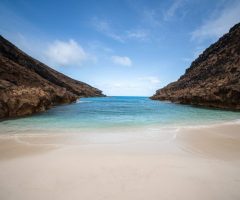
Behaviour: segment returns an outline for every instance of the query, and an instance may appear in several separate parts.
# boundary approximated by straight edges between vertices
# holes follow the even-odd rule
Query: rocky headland
[[[176,103],[187,104],[225,109],[240,110],[240,23],[232,27],[229,32],[223,36],[215,43],[205,50],[191,65],[186,71],[184,75],[180,77],[177,81],[171,83],[165,87],[156,91],[156,93],[150,98],[154,100],[168,100]]]
[[[76,101],[79,97],[87,97],[104,96],[101,91],[85,83],[73,79],[51,68],[26,54],[0,35],[0,118],[6,118],[23,116],[44,111],[55,105],[69,103]]]

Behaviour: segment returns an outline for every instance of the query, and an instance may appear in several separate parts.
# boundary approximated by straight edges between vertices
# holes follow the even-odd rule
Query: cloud
[[[126,40],[130,40],[132,39],[140,41],[145,41],[147,40],[149,35],[149,31],[144,29],[135,29],[135,28],[128,30],[120,30],[116,31],[109,21],[105,20],[100,20],[95,18],[92,20],[92,24],[95,29],[96,30],[106,36],[112,39],[122,43],[126,42]]]
[[[188,63],[193,61],[193,58],[188,57],[184,57],[180,59],[184,62],[187,62]]]
[[[142,85],[141,83],[133,82],[126,80],[119,80],[116,82],[108,82],[100,87],[103,88],[104,88],[104,92],[108,95],[113,96],[130,96],[151,95],[151,94],[146,86],[147,85]]]
[[[148,76],[144,77],[140,77],[139,80],[146,81],[152,84],[159,84],[160,83],[160,79],[158,77],[152,76]]]
[[[126,56],[112,56],[111,58],[113,63],[124,66],[131,66],[132,64],[132,62],[130,58]]]
[[[236,1],[236,2],[227,7],[222,10],[217,12],[217,15],[213,16],[209,19],[208,19],[199,27],[194,31],[191,34],[191,39],[201,41],[205,39],[214,38],[218,38],[227,32],[228,32],[231,27],[237,23],[240,22],[240,1]]]
[[[148,31],[142,29],[140,30],[136,29],[136,30],[127,31],[127,38],[132,39],[143,40],[141,41],[146,40],[148,39]]]
[[[48,61],[54,65],[66,66],[69,65],[80,65],[83,61],[87,59],[88,57],[86,53],[82,47],[75,41],[72,39],[68,40],[70,41],[63,41],[57,40],[50,44],[45,53],[45,54],[47,57]]]
[[[181,8],[184,3],[184,0],[174,0],[174,1],[171,5],[164,13],[164,20],[166,21],[173,17],[175,15],[179,8]]]
[[[96,53],[113,53],[114,51],[113,49],[108,46],[107,46],[103,43],[99,41],[90,41],[88,44],[88,48]]]
[[[97,31],[100,32],[105,35],[115,40],[120,42],[124,42],[124,39],[119,34],[115,33],[115,32],[108,21],[104,20],[100,20],[96,18],[95,17],[92,21],[92,24]]]
[[[133,76],[135,77],[119,77],[118,79],[114,80],[115,79],[105,80],[108,81],[101,85],[99,85],[99,88],[104,88],[104,92],[108,95],[113,96],[117,96],[121,95],[126,96],[143,96],[141,95],[147,96],[151,96],[156,90],[160,88],[160,83],[159,85],[160,80],[156,77],[155,76],[137,77]]]

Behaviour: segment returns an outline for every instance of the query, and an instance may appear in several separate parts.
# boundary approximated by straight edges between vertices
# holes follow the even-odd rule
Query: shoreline
[[[142,144],[153,144],[160,145],[168,143],[172,143],[177,146],[182,144],[187,145],[192,145],[192,149],[196,144],[196,138],[206,143],[209,139],[213,140],[212,136],[217,138],[213,143],[217,140],[226,139],[236,139],[236,142],[240,142],[240,120],[236,120],[227,122],[219,124],[203,125],[172,128],[167,127],[161,128],[156,126],[154,127],[148,127],[144,129],[139,128],[139,129],[134,128],[130,129],[128,127],[123,129],[104,129],[100,131],[80,132],[65,132],[56,133],[57,131],[46,133],[41,132],[21,134],[21,133],[0,134],[0,161],[3,153],[7,155],[7,149],[13,146],[16,151],[18,147],[22,147],[44,149],[55,150],[53,149],[65,148],[73,146],[80,148],[83,146],[113,146],[111,147],[122,145],[128,146]],[[240,153],[239,158],[240,160]]]
[[[62,200],[66,199],[103,200],[140,200],[149,199],[153,200],[166,199],[174,200],[177,198],[181,200],[190,199],[224,200],[233,199],[240,199],[240,175],[239,171],[240,163],[240,123],[235,124],[227,124],[203,128],[182,128],[175,132],[161,132],[157,129],[152,132],[134,133],[129,137],[125,137],[130,134],[106,134],[103,139],[104,133],[93,134],[67,134],[53,135],[49,134],[39,135],[10,135],[0,138],[0,199],[9,200],[18,199],[22,200],[39,199],[55,199]],[[135,137],[138,133],[142,137]]]
[[[145,130],[151,130],[162,131],[166,130],[177,131],[184,129],[194,129],[207,128],[211,128],[228,125],[240,125],[240,118],[238,119],[229,120],[210,122],[212,123],[204,123],[196,125],[197,124],[169,124],[165,125],[147,124],[138,126],[138,125],[129,126],[125,126],[125,127],[122,125],[106,127],[86,128],[81,128],[59,129],[55,128],[55,129],[50,128],[42,129],[37,129],[31,128],[24,130],[15,130],[16,133],[12,133],[8,130],[6,130],[10,133],[6,133],[4,129],[0,130],[0,140],[2,137],[6,137],[14,135],[28,136],[41,135],[39,136],[58,135],[65,135],[65,134],[69,135],[69,133],[74,134],[79,134],[79,132],[101,132],[122,131]],[[25,131],[33,132],[31,133],[21,133]],[[0,124],[1,126],[1,121]]]

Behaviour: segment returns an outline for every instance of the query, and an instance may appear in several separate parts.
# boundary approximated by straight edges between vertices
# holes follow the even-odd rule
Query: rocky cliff
[[[186,70],[185,74],[176,81],[159,90],[157,90],[155,95],[151,97],[151,99],[158,100],[169,100],[177,103],[188,104],[211,107],[240,110],[240,22],[230,29],[229,33],[226,34],[204,51],[196,60],[192,62],[191,66]]]
[[[102,91],[99,90],[87,84],[70,78],[56,71],[51,68],[27,55],[15,46],[1,36],[0,37],[0,118],[17,117],[43,111],[55,105],[74,102],[80,97],[84,97],[103,96]]]

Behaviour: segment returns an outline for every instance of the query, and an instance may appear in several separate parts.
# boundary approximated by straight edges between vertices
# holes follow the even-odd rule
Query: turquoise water
[[[38,114],[28,117],[10,120],[0,122],[0,133],[17,133],[29,131],[54,130],[61,130],[65,131],[74,130],[86,130],[107,128],[146,127],[156,126],[161,127],[174,127],[190,125],[204,125],[239,120],[240,118],[240,112],[235,112],[200,108],[184,105],[172,104],[174,103],[155,101],[151,100],[146,97],[106,97],[104,98],[83,98],[76,103],[68,105],[64,105],[52,108],[46,112]]]

